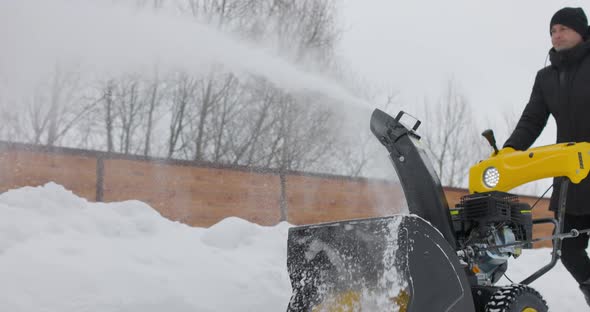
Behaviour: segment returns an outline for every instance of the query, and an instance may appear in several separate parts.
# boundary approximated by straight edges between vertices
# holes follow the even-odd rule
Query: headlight
[[[494,167],[489,167],[487,168],[486,168],[483,174],[483,182],[486,187],[491,188],[495,188],[499,182],[500,176],[499,171]]]

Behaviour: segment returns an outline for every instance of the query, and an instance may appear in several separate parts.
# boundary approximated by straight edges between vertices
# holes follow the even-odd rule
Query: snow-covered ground
[[[50,183],[41,187],[27,187],[0,194],[0,311],[99,311],[103,312],[116,311],[183,311],[285,311],[291,292],[286,266],[286,244],[289,225],[285,223],[272,227],[262,227],[237,218],[228,218],[209,228],[193,228],[165,219],[147,205],[138,201],[105,204],[87,202],[56,184]],[[553,311],[579,311],[587,308],[577,286],[562,265],[558,264],[556,268],[531,285],[544,295]],[[517,282],[549,261],[549,250],[532,250],[510,263],[509,276]]]

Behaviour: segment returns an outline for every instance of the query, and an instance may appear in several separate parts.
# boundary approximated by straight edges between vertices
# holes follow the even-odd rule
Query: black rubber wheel
[[[532,288],[525,285],[513,285],[499,288],[490,298],[485,307],[485,312],[548,312],[548,307],[545,301],[539,293]]]

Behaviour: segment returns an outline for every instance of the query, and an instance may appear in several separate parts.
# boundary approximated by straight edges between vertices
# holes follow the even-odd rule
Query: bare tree
[[[228,22],[238,18],[239,11],[243,11],[243,3],[246,1],[232,0],[186,0],[185,3],[181,6],[184,10],[189,12],[194,16],[211,24],[215,24],[220,28],[224,28]]]
[[[212,71],[206,78],[200,81],[200,89],[195,100],[196,107],[193,107],[197,114],[191,121],[191,123],[194,136],[193,140],[195,149],[193,159],[196,160],[204,160],[208,158],[206,152],[205,147],[218,136],[215,132],[215,130],[223,131],[223,129],[215,128],[211,128],[211,121],[215,112],[220,104],[229,97],[232,90],[235,85],[235,77],[231,74],[225,74],[219,75]]]
[[[236,33],[243,37],[256,41],[275,42],[280,53],[298,62],[315,60],[314,65],[331,63],[335,45],[340,35],[340,31],[337,26],[336,19],[337,10],[336,5],[337,0],[301,0],[297,1],[285,0],[180,0],[178,6],[181,10],[190,14],[199,20],[216,25],[221,29]]]
[[[161,90],[161,82],[159,76],[159,72],[156,70],[153,81],[150,82],[149,86],[146,90],[147,103],[147,114],[145,128],[144,146],[143,153],[144,156],[149,156],[151,151],[152,132],[154,131],[155,116],[154,115],[157,109],[163,101],[163,93]]]
[[[213,151],[210,160],[214,162],[222,162],[229,154],[230,150],[229,127],[231,127],[231,122],[237,119],[239,115],[243,110],[244,105],[239,105],[243,92],[239,85],[239,81],[233,74],[229,74],[226,78],[226,82],[224,85],[224,95],[219,100],[219,104],[213,107],[211,126],[210,128],[213,136],[212,143],[212,147]]]
[[[167,158],[172,158],[176,152],[185,150],[187,146],[187,142],[181,142],[182,136],[188,121],[190,119],[189,114],[190,105],[194,100],[198,83],[197,79],[193,78],[186,74],[180,73],[174,81],[172,85],[172,101],[169,113],[172,116],[169,124],[169,132]],[[181,146],[177,146],[179,142]]]
[[[274,5],[277,9],[277,14],[279,17],[279,21],[287,21],[289,22],[278,23],[276,33],[281,38],[295,38],[295,40],[282,40],[281,43],[283,50],[295,50],[295,60],[300,61],[308,61],[313,58],[316,63],[322,64],[328,61],[333,55],[333,50],[340,35],[340,30],[337,29],[335,20],[337,11],[335,7],[335,1],[329,0],[312,0],[290,1],[284,0],[282,1],[273,1]]]
[[[22,134],[26,132],[21,121],[21,117],[19,112],[12,110],[9,105],[0,105],[0,139],[8,141],[18,141],[23,139]]]
[[[380,145],[375,137],[369,130],[370,114],[369,110],[364,109],[361,111],[355,111],[341,118],[347,120],[346,129],[341,130],[342,136],[338,136],[336,152],[333,157],[337,165],[333,170],[352,177],[366,176],[376,158],[383,153],[383,149]],[[374,95],[368,101],[372,103],[380,103],[379,108],[384,111],[388,111],[397,101],[397,92],[390,91],[383,100]]]
[[[262,160],[264,166],[278,168],[284,170],[305,170],[310,168],[321,161],[333,151],[335,139],[333,137],[335,133],[331,131],[333,112],[315,101],[312,96],[294,98],[292,95],[282,94],[273,107],[274,118],[278,119],[275,126],[266,137],[267,142],[261,150],[263,156]]]
[[[94,103],[88,103],[79,92],[84,89],[80,84],[80,78],[78,73],[74,71],[66,71],[60,65],[56,65],[54,71],[50,74],[50,78],[43,83],[37,85],[33,94],[26,103],[27,109],[27,114],[26,118],[31,127],[32,133],[32,137],[30,141],[35,144],[54,145],[65,136],[88,111],[93,107]]]
[[[465,96],[458,91],[456,84],[453,80],[448,80],[445,92],[436,103],[425,103],[424,110],[424,120],[429,120],[421,128],[422,139],[425,143],[434,164],[437,173],[443,185],[454,187],[462,186],[466,180],[469,167],[482,157],[483,146],[480,139],[480,132],[474,127],[474,117]]]
[[[113,138],[114,136],[115,112],[115,84],[114,80],[110,79],[105,84],[102,90],[103,94],[102,97],[104,109],[103,114],[106,137],[107,152],[114,152],[114,142]]]
[[[118,151],[125,154],[129,154],[133,144],[133,136],[138,124],[138,120],[140,117],[140,111],[141,105],[139,97],[139,87],[140,89],[138,78],[133,76],[129,76],[119,80],[116,96],[116,103],[115,107],[116,111],[116,116],[119,120],[118,125],[119,137],[118,135],[119,146]]]
[[[247,87],[249,94],[241,93],[243,104],[240,109],[241,117],[230,122],[229,133],[228,137],[229,143],[229,147],[232,153],[231,164],[253,165],[258,164],[261,159],[259,152],[264,141],[264,136],[269,134],[278,121],[272,117],[272,107],[275,102],[279,92],[263,80],[259,79],[254,79],[251,86]]]

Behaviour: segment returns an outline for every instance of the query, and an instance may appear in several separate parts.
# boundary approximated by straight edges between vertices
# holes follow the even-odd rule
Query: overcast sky
[[[583,7],[586,12],[590,12],[590,3],[585,1],[537,0],[506,0],[484,1],[462,0],[430,1],[374,0],[343,0],[342,11],[342,23],[345,29],[339,54],[358,72],[368,80],[400,92],[400,100],[409,105],[423,102],[424,95],[434,99],[449,78],[454,78],[478,114],[492,121],[492,126],[501,134],[505,123],[501,120],[503,111],[516,111],[520,114],[529,97],[536,72],[544,66],[550,45],[549,22],[554,12],[565,6]],[[554,124],[549,127],[535,145],[553,143],[555,139]],[[499,144],[503,144],[505,137],[498,137]]]

